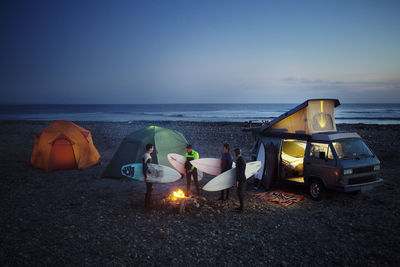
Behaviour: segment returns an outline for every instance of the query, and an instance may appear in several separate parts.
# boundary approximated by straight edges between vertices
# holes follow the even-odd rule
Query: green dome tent
[[[145,152],[145,146],[149,143],[153,144],[155,148],[152,154],[152,162],[173,168],[170,164],[167,158],[167,153],[177,153],[183,155],[186,151],[187,140],[185,138],[182,134],[176,131],[161,127],[155,126],[150,126],[134,132],[125,137],[103,174],[103,177],[113,177],[118,178],[122,177],[121,172],[121,167],[126,164],[131,163],[142,163],[142,156]]]

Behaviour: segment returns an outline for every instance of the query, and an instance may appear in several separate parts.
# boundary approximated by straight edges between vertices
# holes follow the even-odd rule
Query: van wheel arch
[[[306,184],[307,191],[312,199],[316,201],[319,201],[323,199],[324,198],[326,189],[325,190],[325,185],[322,178],[316,177],[308,177],[305,184]]]

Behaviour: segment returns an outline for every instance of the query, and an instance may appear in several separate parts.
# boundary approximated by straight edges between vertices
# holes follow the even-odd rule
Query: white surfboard
[[[182,155],[174,153],[169,153],[167,156],[168,160],[173,167],[180,173],[184,175],[186,175],[186,171],[185,167],[186,161],[186,157]],[[203,174],[199,169],[198,172],[198,181],[202,180],[203,176]],[[191,163],[193,162],[192,160]]]
[[[235,185],[236,179],[236,168],[233,168],[217,176],[208,182],[203,188],[203,190],[208,191],[218,191],[226,189],[231,187]],[[245,172],[246,178],[247,179],[255,174],[261,167],[261,162],[259,161],[254,161],[246,164],[246,168]]]
[[[181,175],[177,171],[172,168],[162,165],[149,163],[148,166],[148,176],[149,182],[156,183],[169,183],[174,182],[181,178]],[[122,175],[133,179],[139,181],[144,181],[143,168],[143,163],[135,163],[133,164],[127,164],[122,166],[121,171]]]
[[[215,158],[202,158],[198,159],[191,161],[191,164],[197,168],[199,170],[200,170],[205,173],[215,176],[221,174],[221,159]],[[235,163],[233,161],[232,166],[233,167],[235,167]]]
[[[205,173],[216,176],[217,175],[221,174],[221,159],[213,158],[201,158],[199,159],[198,159],[191,161],[191,164],[197,168],[199,170],[200,170]]]
[[[259,148],[257,157],[257,161],[259,161],[261,162],[261,166],[260,168],[254,176],[255,179],[261,180],[263,176],[264,169],[265,157],[265,148],[262,142],[261,141]]]
[[[186,161],[186,157],[183,156],[179,154],[173,153],[169,153],[167,156],[168,160],[170,163],[179,173],[184,174],[186,173],[185,166]]]

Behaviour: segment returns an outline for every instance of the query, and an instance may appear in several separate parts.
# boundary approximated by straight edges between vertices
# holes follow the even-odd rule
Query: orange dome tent
[[[41,132],[35,135],[35,142],[30,161],[34,167],[46,170],[56,170],[77,169],[90,167],[99,161],[100,155],[94,145],[90,131],[87,130],[69,121],[56,121]]]

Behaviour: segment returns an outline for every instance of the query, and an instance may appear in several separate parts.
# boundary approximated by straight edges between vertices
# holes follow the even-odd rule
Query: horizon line
[[[191,102],[185,103],[128,103],[73,103],[0,103],[0,105],[188,105],[192,104],[199,105],[220,105],[249,104],[253,105],[272,104],[300,104],[308,100],[304,100],[303,102],[266,102],[262,103],[252,102],[245,103],[241,102],[234,102],[216,103],[218,102],[212,103]],[[400,102],[342,102],[339,104],[400,104]]]

